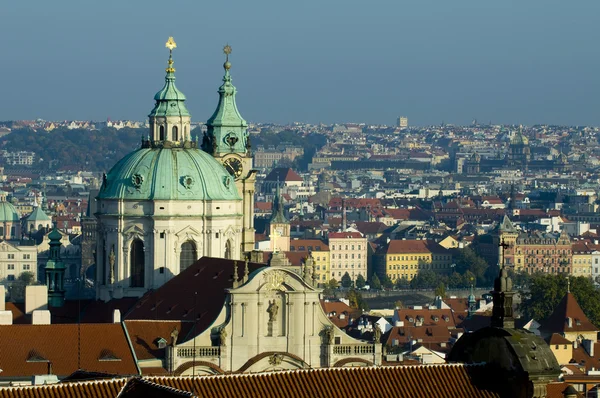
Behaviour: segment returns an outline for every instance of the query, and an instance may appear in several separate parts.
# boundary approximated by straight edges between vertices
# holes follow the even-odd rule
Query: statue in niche
[[[179,333],[178,329],[176,328],[174,328],[170,335],[171,339],[171,346],[175,346],[176,345]]]
[[[114,245],[112,245],[108,260],[109,260],[109,284],[113,284],[115,280],[115,269],[116,257],[114,247]]]
[[[277,316],[279,307],[275,299],[271,301],[269,301],[269,305],[267,309],[267,311],[269,314],[269,321],[271,322],[275,321]]]

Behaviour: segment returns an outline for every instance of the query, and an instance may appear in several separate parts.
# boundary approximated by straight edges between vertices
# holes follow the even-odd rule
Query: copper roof
[[[49,360],[52,364],[53,373],[60,376],[66,376],[74,372],[79,368],[90,371],[126,375],[138,374],[136,365],[121,324],[80,324],[81,352],[80,366],[78,366],[78,324],[55,324],[53,325],[12,325],[0,326],[0,341],[5,342],[0,351],[0,367],[3,371],[0,376],[5,377],[17,378],[21,377],[29,378],[33,375],[47,374]]]

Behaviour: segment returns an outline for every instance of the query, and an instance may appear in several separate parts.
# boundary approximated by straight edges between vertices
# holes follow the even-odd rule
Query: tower
[[[271,251],[276,252],[285,252],[290,250],[290,224],[286,217],[285,218],[283,203],[281,198],[280,188],[278,184],[276,194],[273,203],[273,211],[270,223],[270,233]]]
[[[175,71],[172,54],[176,44],[170,37],[166,44],[169,54],[164,86],[154,97],[155,103],[149,115],[150,128],[147,139],[142,140],[141,147],[125,156],[105,175],[97,198],[95,215],[97,219],[96,250],[96,297],[102,300],[125,297],[141,297],[147,290],[157,288],[186,269],[202,256],[241,259],[243,215],[242,199],[231,175],[217,159],[197,147],[197,143],[190,139],[190,115],[185,104],[185,95],[175,87]]]
[[[474,293],[473,292],[473,285],[471,282],[470,289],[470,294],[469,294],[467,303],[468,305],[468,318],[471,318],[476,312],[477,308],[477,304]]]
[[[63,307],[65,298],[64,277],[66,267],[63,262],[60,255],[61,243],[62,234],[55,227],[48,236],[50,240],[50,249],[49,258],[45,266],[46,282],[48,293],[48,304],[52,307]]]
[[[515,167],[519,167],[523,169],[527,171],[531,155],[528,138],[522,134],[522,126],[520,126],[518,130],[510,141],[509,165]]]
[[[222,85],[218,88],[219,100],[216,110],[207,122],[207,130],[203,138],[202,149],[217,159],[227,170],[235,180],[235,184],[243,200],[243,213],[242,244],[241,249],[243,253],[248,253],[254,249],[255,234],[253,213],[254,209],[254,199],[256,172],[253,168],[253,162],[251,151],[250,139],[247,129],[248,125],[238,111],[235,98],[237,90],[233,85],[230,73],[231,64],[228,58],[231,53],[231,47],[227,44],[223,50],[227,58],[223,65],[225,72]]]

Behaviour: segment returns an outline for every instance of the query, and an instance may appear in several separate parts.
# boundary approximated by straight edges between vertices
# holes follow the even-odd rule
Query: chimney
[[[38,310],[47,310],[48,306],[48,293],[46,285],[38,285],[34,286],[26,286],[25,291],[25,314],[32,314],[33,311]]]
[[[5,305],[6,289],[4,285],[0,285],[0,311],[5,311]]]
[[[121,314],[119,309],[115,309],[114,311],[113,309],[113,323],[120,323],[121,321]]]
[[[46,310],[34,310],[32,313],[32,324],[35,325],[50,325],[51,323],[51,316],[50,311]]]
[[[589,340],[590,339],[585,339],[582,341],[582,345],[589,355],[593,358],[594,356],[594,349],[595,341]]]

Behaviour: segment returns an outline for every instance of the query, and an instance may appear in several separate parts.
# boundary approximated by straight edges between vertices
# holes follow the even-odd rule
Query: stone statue
[[[178,329],[176,328],[174,328],[170,335],[171,337],[171,346],[175,346],[176,345],[179,333]]]
[[[267,311],[269,314],[269,321],[272,322],[276,320],[276,315],[277,317],[279,307],[275,300],[271,301],[269,301],[269,308],[268,306]]]
[[[323,334],[326,344],[332,345],[334,342],[334,338],[335,336],[333,327],[330,324],[323,329]]]
[[[115,254],[114,245],[112,245],[108,260],[109,260],[109,284],[113,284],[115,280],[115,264],[116,256]]]
[[[226,346],[226,343],[227,333],[224,326],[220,330],[219,334],[220,344],[222,346]]]
[[[373,327],[373,339],[375,344],[379,344],[381,340],[381,329],[380,329],[378,324],[375,323]]]

